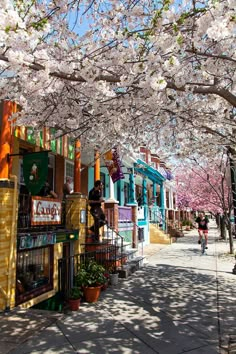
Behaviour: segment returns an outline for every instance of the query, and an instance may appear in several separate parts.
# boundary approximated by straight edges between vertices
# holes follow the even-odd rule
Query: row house
[[[105,202],[103,206],[108,222],[102,233],[104,237],[113,232],[127,244],[141,252],[144,244],[150,243],[150,229],[155,223],[158,230],[166,231],[167,220],[175,216],[170,212],[175,211],[175,198],[174,189],[169,183],[170,179],[167,173],[167,168],[162,166],[159,157],[142,146],[136,158],[127,155],[122,161],[123,178],[113,183],[104,159],[97,150],[83,151],[79,140],[74,141],[67,135],[56,137],[56,130],[45,126],[37,135],[31,127],[20,127],[8,119],[18,109],[15,103],[8,101],[3,101],[0,106],[0,216],[0,311],[8,310],[16,306],[25,308],[33,306],[56,295],[62,283],[64,287],[70,287],[72,279],[71,267],[67,263],[78,254],[86,253],[88,239],[87,230],[91,225],[93,221],[89,213],[87,196],[95,181],[101,179],[104,186],[104,194]],[[24,176],[24,158],[31,155],[36,162],[42,152],[48,152],[45,158],[47,170],[46,179],[57,195],[54,199],[33,194],[29,192]],[[72,193],[64,199],[63,192],[63,186],[69,177]],[[59,265],[64,264],[63,272]],[[30,178],[34,178],[34,171]]]

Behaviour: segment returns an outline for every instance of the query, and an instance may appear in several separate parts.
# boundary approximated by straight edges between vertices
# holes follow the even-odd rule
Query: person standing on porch
[[[101,204],[104,200],[102,197],[102,192],[103,186],[101,180],[96,180],[94,186],[90,191],[89,194],[89,198],[90,212],[94,219],[94,223],[93,226],[91,226],[89,230],[94,234],[94,241],[99,241],[99,229],[106,224],[105,215],[101,206]]]
[[[71,194],[72,190],[71,188],[71,184],[72,180],[71,177],[66,177],[66,181],[64,185],[63,186],[63,197],[65,201],[67,195]]]

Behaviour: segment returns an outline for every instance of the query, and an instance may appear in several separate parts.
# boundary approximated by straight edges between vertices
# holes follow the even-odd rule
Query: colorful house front
[[[164,188],[165,178],[157,170],[141,159],[128,158],[124,164],[124,177],[113,184],[106,167],[102,162],[98,150],[89,154],[93,164],[82,158],[80,142],[71,140],[67,135],[56,138],[55,130],[47,127],[36,134],[31,127],[19,127],[10,124],[8,119],[17,109],[15,104],[5,100],[0,106],[1,127],[0,134],[0,267],[0,311],[8,310],[16,306],[29,307],[37,304],[51,297],[57,293],[59,283],[63,281],[65,286],[70,286],[71,279],[65,274],[60,274],[59,267],[59,260],[73,256],[85,250],[87,227],[91,224],[92,220],[88,213],[87,196],[89,191],[93,186],[95,180],[101,179],[104,185],[104,195],[105,199],[104,208],[109,227],[119,234],[120,238],[134,247],[139,248],[145,243],[149,243],[149,220],[157,217],[159,225],[165,230],[165,197]],[[39,156],[43,151],[47,153],[46,161],[47,169],[47,174],[46,178],[53,191],[57,194],[57,198],[40,196],[36,193],[30,193],[25,178],[23,165],[25,156]],[[63,194],[63,185],[69,176],[72,180],[71,186],[73,193],[65,198]],[[36,179],[39,165],[32,162],[29,178],[31,182]],[[142,195],[142,201],[138,201],[140,191]]]
[[[80,244],[84,242],[86,229],[85,225],[86,219],[74,217],[75,212],[69,207],[77,205],[76,209],[80,215],[86,214],[87,206],[87,198],[78,192],[74,197],[72,201],[63,199],[63,187],[66,177],[74,177],[74,171],[79,160],[75,160],[75,149],[68,136],[56,140],[51,137],[52,131],[47,128],[35,136],[31,128],[27,127],[16,127],[7,120],[16,109],[16,105],[9,101],[3,101],[0,106],[0,115],[1,119],[0,130],[0,230],[1,235],[0,242],[0,311],[8,310],[18,305],[22,307],[32,306],[56,294],[58,287],[58,259],[81,252]],[[23,156],[34,156],[35,162],[42,151],[48,150],[46,160],[47,174],[46,178],[57,195],[57,199],[36,195],[26,187],[23,170]],[[32,163],[31,175],[29,175],[30,181],[39,178],[37,167],[40,171],[39,164]],[[87,179],[83,188],[87,189]],[[70,208],[69,217],[65,215]]]

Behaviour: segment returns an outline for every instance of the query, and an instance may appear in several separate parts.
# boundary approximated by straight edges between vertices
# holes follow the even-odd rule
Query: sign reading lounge
[[[46,198],[34,196],[33,198],[32,196],[32,208],[31,221],[31,225],[41,225],[60,224],[61,222],[61,210],[62,208],[61,201],[56,199]]]

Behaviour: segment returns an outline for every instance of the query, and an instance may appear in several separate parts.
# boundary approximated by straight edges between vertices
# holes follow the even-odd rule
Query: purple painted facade
[[[132,221],[132,209],[131,207],[119,206],[118,209],[118,220],[119,222],[123,222]]]

